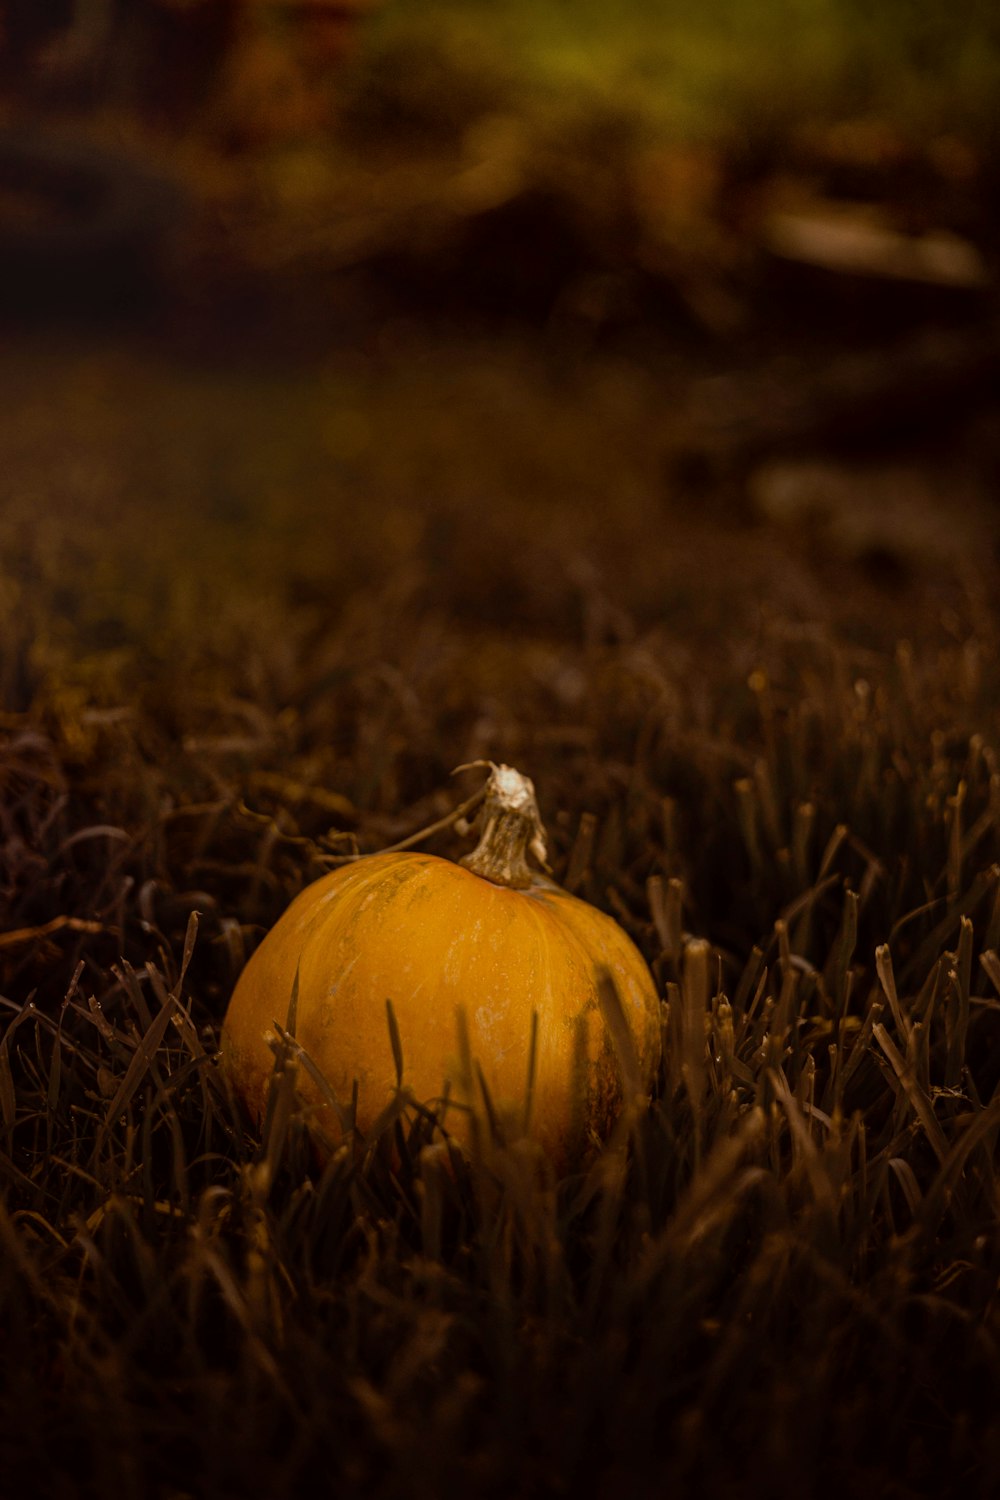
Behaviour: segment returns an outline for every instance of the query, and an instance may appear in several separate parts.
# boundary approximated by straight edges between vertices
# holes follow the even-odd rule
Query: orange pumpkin
[[[254,954],[234,991],[223,1028],[222,1061],[254,1118],[262,1117],[275,1057],[265,1038],[285,1022],[297,971],[296,1039],[324,1076],[338,1102],[348,1104],[357,1083],[356,1128],[363,1138],[397,1087],[397,1066],[386,1003],[390,1000],[402,1051],[402,1083],[418,1101],[438,1109],[447,1090],[444,1127],[466,1145],[489,1114],[507,1136],[527,1130],[557,1162],[566,1163],[586,1140],[605,1136],[622,1102],[620,1069],[600,998],[602,970],[612,977],[643,1084],[648,1087],[659,1056],[659,1003],[647,965],[617,922],[528,868],[527,849],[544,859],[544,842],[531,782],[508,767],[493,767],[480,814],[481,844],[461,865],[426,853],[389,852],[364,858],[316,882],[300,894]],[[300,1087],[327,1139],[337,1139],[340,1124],[307,1068],[299,1070]]]

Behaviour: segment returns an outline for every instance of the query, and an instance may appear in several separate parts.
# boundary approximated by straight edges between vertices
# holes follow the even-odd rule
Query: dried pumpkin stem
[[[462,823],[469,813],[480,804],[487,792],[484,786],[472,796],[448,814],[414,834],[394,844],[378,851],[381,854],[404,851],[424,841],[434,834],[446,828]]]
[[[462,866],[496,884],[521,889],[533,885],[535,877],[527,861],[529,851],[544,868],[546,856],[545,833],[539,814],[532,782],[512,767],[491,764],[491,773],[485,788],[485,797],[478,817],[479,843],[476,849],[460,861]]]

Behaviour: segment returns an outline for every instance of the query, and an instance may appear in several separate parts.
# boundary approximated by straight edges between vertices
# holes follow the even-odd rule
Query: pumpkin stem
[[[522,889],[534,884],[535,877],[527,862],[528,852],[546,869],[545,831],[541,822],[531,780],[511,767],[490,763],[491,773],[485,788],[485,797],[478,816],[479,844],[475,850],[460,861],[462,866],[496,884]]]

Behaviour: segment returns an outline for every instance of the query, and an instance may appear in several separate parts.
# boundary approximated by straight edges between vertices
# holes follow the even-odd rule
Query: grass
[[[738,515],[697,517],[662,492],[660,440],[641,416],[654,394],[598,360],[569,392],[514,345],[436,353],[428,340],[419,359],[332,364],[317,377],[189,375],[115,351],[83,361],[20,358],[4,437],[15,499],[4,517],[0,1104],[2,1389],[0,1435],[7,1471],[23,1495],[224,1496],[630,1493],[984,1495],[999,1477],[996,1147],[1000,1118],[1000,771],[997,761],[997,625],[990,558],[926,561],[891,586],[778,525]],[[212,1061],[227,998],[248,953],[298,889],[350,848],[377,849],[434,820],[460,799],[450,768],[484,753],[522,766],[537,782],[557,873],[622,921],[647,955],[663,999],[664,1063],[649,1105],[628,1110],[604,1151],[561,1180],[527,1142],[486,1140],[473,1160],[455,1158],[431,1122],[402,1097],[377,1139],[350,1143],[319,1169],[294,1099],[295,1058],[279,1048],[265,1131],[250,1131]],[[431,846],[456,856],[464,847],[452,831]],[[419,513],[403,501],[423,475]],[[60,413],[58,444],[40,414]]]

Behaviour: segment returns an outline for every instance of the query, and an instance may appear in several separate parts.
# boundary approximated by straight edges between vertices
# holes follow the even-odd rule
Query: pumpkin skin
[[[520,1134],[526,1115],[533,1011],[538,1015],[529,1132],[558,1164],[566,1165],[589,1139],[606,1135],[621,1105],[620,1073],[598,998],[599,970],[611,972],[633,1040],[642,1076],[647,1087],[658,1062],[660,1041],[659,1003],[648,968],[631,939],[614,920],[538,875],[526,889],[509,888],[435,855],[407,852],[368,856],[314,883],[300,894],[255,952],[236,986],[224,1023],[221,1060],[253,1117],[261,1121],[275,1059],[264,1035],[285,1021],[298,965],[297,1039],[327,1079],[339,1103],[347,1104],[358,1080],[357,1127],[363,1137],[393,1095],[397,1077],[385,1005],[391,999],[402,1046],[404,1084],[418,1101],[435,1107],[448,1083],[451,1100],[468,1108],[448,1108],[443,1125],[466,1146],[473,1131],[469,1111],[483,1112],[482,1090],[474,1080],[477,1063],[500,1123]],[[303,1068],[298,1083],[327,1139],[338,1139],[340,1124]],[[469,1041],[473,1078],[462,1053],[460,1007]]]

